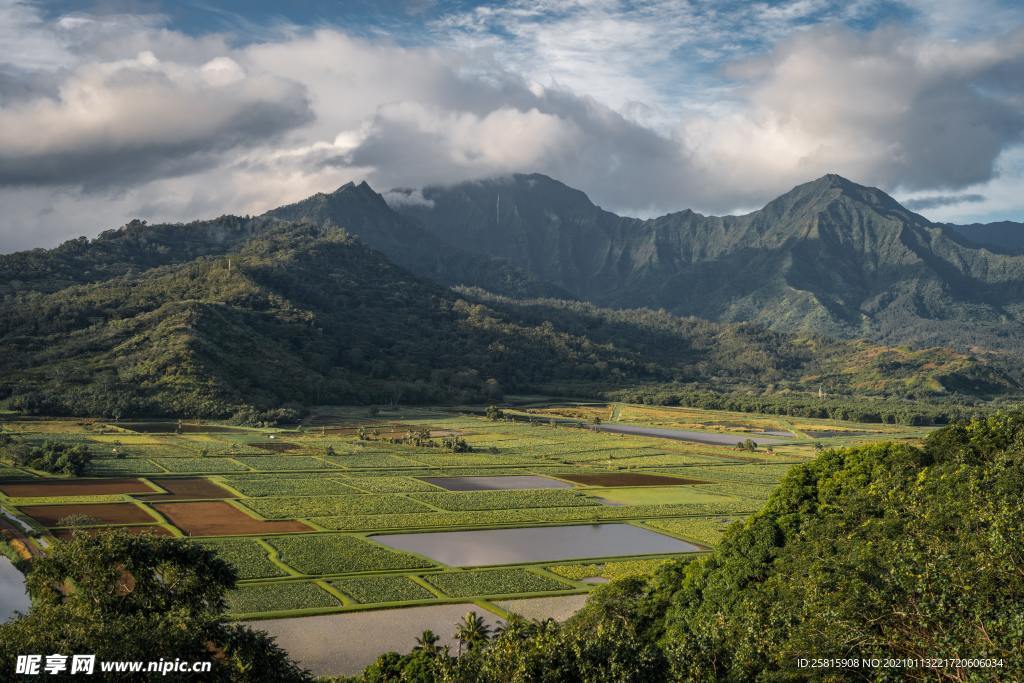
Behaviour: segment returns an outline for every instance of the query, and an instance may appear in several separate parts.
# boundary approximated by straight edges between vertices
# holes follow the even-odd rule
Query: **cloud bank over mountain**
[[[807,179],[832,170],[895,193],[938,219],[1024,214],[1021,142],[1024,134],[1024,31],[1021,11],[987,2],[999,24],[984,33],[969,29],[980,15],[954,16],[939,8],[907,4],[903,13],[882,14],[862,3],[780,3],[715,12],[704,6],[650,3],[489,4],[414,19],[427,28],[410,33],[400,16],[371,28],[344,14],[331,23],[271,22],[260,29],[204,31],[176,24],[172,13],[142,15],[68,11],[55,14],[42,5],[0,0],[0,200],[7,209],[0,223],[0,251],[47,244],[121,223],[134,216],[170,221],[226,212],[253,213],[364,177],[377,187],[415,187],[525,171],[541,171],[587,191],[598,203],[621,213],[651,215],[688,207],[713,214],[747,210]]]

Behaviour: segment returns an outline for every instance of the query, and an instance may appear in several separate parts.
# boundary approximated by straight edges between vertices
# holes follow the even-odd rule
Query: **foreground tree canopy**
[[[794,467],[761,512],[733,526],[716,552],[695,562],[670,564],[649,580],[623,580],[597,590],[582,611],[564,625],[514,622],[495,637],[455,657],[423,647],[404,657],[391,652],[368,669],[360,680],[530,681],[719,681],[908,678],[912,679],[1019,680],[1024,676],[1024,504],[1024,413],[1013,413],[948,427],[933,434],[920,449],[906,444],[884,444],[823,452],[815,461]],[[801,657],[846,658],[1001,658],[998,669],[831,670],[826,672],[798,668]]]
[[[263,633],[223,621],[224,594],[236,584],[234,568],[204,548],[181,539],[129,535],[123,532],[107,532],[92,536],[78,532],[70,541],[54,543],[50,555],[34,561],[26,583],[33,601],[30,613],[0,626],[0,680],[21,680],[15,673],[16,656],[31,654],[95,654],[97,661],[155,661],[162,660],[213,661],[213,672],[190,675],[119,674],[115,680],[219,681],[287,683],[311,680]],[[104,680],[97,664],[95,679]],[[46,675],[47,680],[59,680],[58,676]],[[82,675],[68,676],[68,680],[78,680]],[[38,680],[38,675],[23,680]]]

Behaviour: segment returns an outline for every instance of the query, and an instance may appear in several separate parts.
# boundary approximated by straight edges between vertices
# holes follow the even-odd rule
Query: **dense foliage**
[[[806,394],[741,393],[737,392],[717,393],[709,390],[683,386],[662,385],[609,391],[607,396],[613,400],[651,405],[681,406],[708,409],[873,423],[916,425],[943,425],[992,411],[988,407],[953,401],[925,401],[872,397],[818,397]]]
[[[105,532],[97,535],[77,534],[70,540],[51,545],[45,558],[34,559],[26,581],[33,603],[28,613],[0,626],[0,676],[5,680],[33,680],[39,676],[15,676],[16,654],[95,654],[97,661],[148,661],[167,660],[213,661],[212,674],[170,674],[160,680],[187,680],[282,683],[311,680],[264,633],[224,622],[225,592],[235,585],[235,574],[230,566],[199,546],[179,539],[129,535],[123,532]],[[80,677],[65,673],[56,680],[75,680]],[[127,675],[119,680],[149,680],[145,675],[134,679]],[[96,676],[101,677],[97,663]]]
[[[799,667],[799,658],[978,658],[1001,662],[998,668],[975,668],[954,663],[935,669],[913,667],[887,672],[909,679],[1015,680],[1024,675],[1024,567],[1020,544],[1024,531],[1024,411],[949,426],[931,435],[922,448],[896,443],[826,451],[812,462],[793,468],[759,513],[731,527],[714,553],[695,561],[668,563],[651,579],[626,579],[598,589],[583,610],[563,626],[514,622],[499,636],[455,659],[440,651],[384,656],[364,674],[365,681],[399,680],[381,673],[417,670],[421,680],[476,681],[726,681],[885,678],[887,671],[839,666],[813,671]]]
[[[39,444],[27,443],[9,444],[4,449],[10,453],[15,463],[35,469],[56,474],[73,475],[83,475],[92,460],[92,452],[84,443],[64,443],[57,441],[45,441]]]

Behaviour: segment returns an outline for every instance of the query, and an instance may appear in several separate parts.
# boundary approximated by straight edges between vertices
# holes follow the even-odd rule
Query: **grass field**
[[[609,548],[607,557],[580,562],[527,562],[475,569],[439,565],[418,555],[392,550],[365,537],[378,533],[525,527],[606,522],[633,524],[706,547],[714,547],[730,525],[758,509],[793,465],[815,456],[815,446],[845,445],[868,439],[920,439],[928,430],[677,408],[623,405],[549,405],[506,411],[516,419],[488,421],[476,409],[404,408],[368,418],[366,407],[324,409],[306,419],[302,429],[250,428],[211,424],[160,422],[109,423],[96,420],[20,419],[15,415],[0,416],[5,431],[22,441],[58,440],[89,445],[96,459],[83,479],[64,479],[18,467],[0,458],[0,505],[48,537],[66,537],[71,530],[60,523],[70,516],[90,534],[109,526],[194,538],[234,566],[241,582],[230,598],[230,611],[237,615],[267,617],[473,600],[482,609],[494,609],[491,599],[591,591],[594,582],[651,573],[673,556],[628,556]],[[605,423],[747,435],[780,432],[773,450],[740,451],[734,447],[583,429],[550,420],[591,420],[597,416]],[[426,478],[490,477],[496,490],[447,491]],[[558,478],[570,488],[501,489],[504,475]],[[412,428],[428,428],[437,440],[433,448],[387,442],[384,437],[402,436]],[[451,453],[440,448],[440,436],[457,433],[472,447],[469,453]],[[357,434],[361,424],[379,431],[363,442]]]

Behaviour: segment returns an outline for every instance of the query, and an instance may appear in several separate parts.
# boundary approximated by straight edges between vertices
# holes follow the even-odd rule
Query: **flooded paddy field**
[[[7,557],[0,556],[0,623],[8,621],[18,612],[27,612],[30,605],[29,597],[26,589],[24,576]]]
[[[698,552],[700,548],[690,543],[627,524],[593,524],[564,526],[402,534],[389,534],[370,537],[377,542],[398,549],[423,555],[447,565],[469,567],[542,562],[584,558]]]
[[[763,436],[757,433],[750,433],[740,435],[665,428],[648,427],[629,425],[614,425],[602,424],[596,425],[592,429],[605,432],[688,441],[698,443],[715,445],[734,446],[748,439],[753,439],[760,445],[775,445],[782,443],[782,439]]]
[[[439,645],[457,647],[455,639],[456,624],[467,612],[476,611],[492,628],[500,622],[500,617],[473,604],[465,603],[402,608],[398,610],[386,610],[303,617],[251,622],[247,625],[268,632],[302,666],[309,669],[316,675],[353,675],[372,663],[380,653],[391,651],[407,652],[415,646],[417,637],[429,628],[441,638]]]

